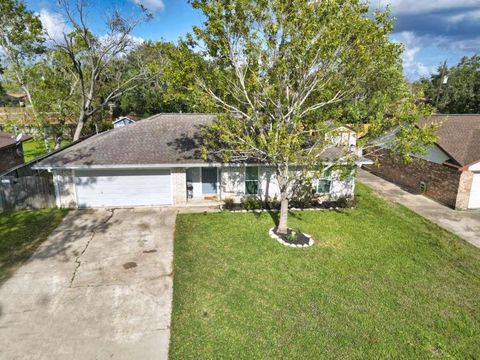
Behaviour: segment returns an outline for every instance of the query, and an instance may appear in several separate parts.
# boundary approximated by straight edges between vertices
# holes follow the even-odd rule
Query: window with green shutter
[[[259,186],[258,183],[259,182],[258,167],[246,167],[245,170],[245,193],[248,195],[257,195]]]
[[[319,179],[317,185],[316,192],[320,194],[327,194],[331,192],[331,186],[332,182],[331,179]]]
[[[322,172],[322,177],[317,180],[317,184],[315,189],[318,194],[328,194],[331,192],[332,180],[332,170],[333,169],[329,168]]]

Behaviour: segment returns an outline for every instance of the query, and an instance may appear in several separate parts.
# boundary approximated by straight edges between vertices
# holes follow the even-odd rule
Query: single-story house
[[[12,134],[4,132],[0,132],[0,174],[11,168],[24,163],[23,148],[23,142],[31,139],[31,136],[20,135],[16,136]]]
[[[430,147],[425,155],[416,156],[425,161],[416,161],[410,164],[405,164],[399,159],[389,154],[388,147],[367,156],[373,160],[378,160],[380,166],[366,166],[369,171],[389,181],[399,185],[415,193],[422,193],[428,197],[455,209],[463,210],[480,208],[480,115],[442,115],[438,114],[420,121],[419,126],[435,123],[442,123],[437,133],[438,139],[437,143]]]
[[[202,160],[200,154],[200,129],[214,121],[215,116],[206,114],[159,114],[131,125],[110,130],[86,139],[44,159],[35,165],[35,169],[45,169],[52,172],[53,176],[58,207],[73,208],[161,206],[166,205],[181,205],[212,199],[221,200],[249,195],[268,196],[272,198],[279,195],[279,190],[271,167],[267,165],[249,164],[227,164],[220,162]],[[332,172],[327,177],[315,180],[315,188],[327,199],[337,199],[341,197],[352,197],[354,193],[355,180],[353,175],[346,178]],[[335,159],[344,154],[343,141],[332,141],[332,145],[323,152],[323,160],[327,162]],[[339,135],[348,142],[349,151],[357,151],[354,145],[356,138],[351,130],[347,129],[349,133]]]

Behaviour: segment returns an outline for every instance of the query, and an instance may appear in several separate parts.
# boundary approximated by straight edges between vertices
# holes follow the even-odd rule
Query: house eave
[[[229,167],[252,166],[258,166],[258,163],[231,163],[209,162],[205,162],[203,163],[175,163],[153,164],[127,164],[93,165],[65,165],[61,166],[57,165],[44,165],[38,166],[36,165],[32,167],[35,170],[98,170],[113,169],[118,170],[141,169],[155,169],[178,168],[189,168],[212,167]],[[369,165],[373,164],[372,160],[363,159],[355,162],[356,166]],[[269,166],[269,164],[260,164],[264,166]],[[333,163],[328,161],[325,163]]]

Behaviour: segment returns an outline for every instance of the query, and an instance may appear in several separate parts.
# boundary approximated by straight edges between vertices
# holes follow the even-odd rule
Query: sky
[[[445,61],[450,66],[455,65],[464,56],[471,56],[480,52],[480,0],[371,0],[371,8],[383,8],[390,4],[392,15],[396,18],[395,29],[391,36],[392,41],[401,42],[405,47],[403,58],[405,75],[410,81],[425,77],[435,72],[439,65]],[[91,5],[87,18],[96,32],[101,33],[105,15],[113,9],[118,9],[125,14],[138,14],[138,5],[141,4],[155,16],[152,20],[136,28],[133,35],[140,40],[160,40],[175,41],[190,31],[193,26],[202,24],[202,14],[192,8],[187,0],[89,0]],[[65,27],[62,17],[57,11],[55,0],[26,0],[28,7],[39,14],[46,29],[54,37],[59,36]]]

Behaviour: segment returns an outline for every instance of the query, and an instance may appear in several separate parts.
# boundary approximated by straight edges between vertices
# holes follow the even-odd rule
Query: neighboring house
[[[118,118],[112,122],[113,127],[116,128],[122,127],[128,125],[134,124],[135,122],[135,120],[127,116],[123,116]]]
[[[435,122],[442,122],[441,126],[437,132],[438,142],[427,150],[426,156],[417,156],[426,161],[418,161],[406,165],[400,159],[390,156],[387,149],[383,149],[370,157],[379,161],[380,167],[370,166],[366,168],[373,173],[416,193],[421,193],[433,199],[450,207],[461,210],[480,208],[480,115],[436,115],[420,121],[419,126],[421,126]]]
[[[35,169],[46,169],[52,172],[56,189],[57,205],[61,207],[83,208],[98,207],[126,207],[172,205],[182,205],[200,199],[223,199],[253,195],[274,197],[279,195],[279,190],[271,167],[265,165],[243,164],[227,164],[219,162],[204,162],[200,156],[200,129],[208,125],[216,118],[212,115],[198,114],[160,114],[133,124],[98,134],[53,155],[36,164]],[[335,172],[315,181],[315,187],[325,200],[353,196],[355,183],[353,175],[343,179]],[[331,145],[322,155],[325,161],[334,160],[345,153],[345,147]],[[353,144],[355,137],[351,130],[347,129],[339,134],[344,140],[331,142]]]
[[[24,136],[20,135],[16,136],[13,134],[2,132],[0,132],[0,174],[11,168],[24,163],[23,148],[22,142],[32,139],[30,136]]]
[[[26,94],[22,93],[6,93],[0,100],[0,106],[10,106],[21,107],[25,106],[26,102],[27,102],[27,98]]]

